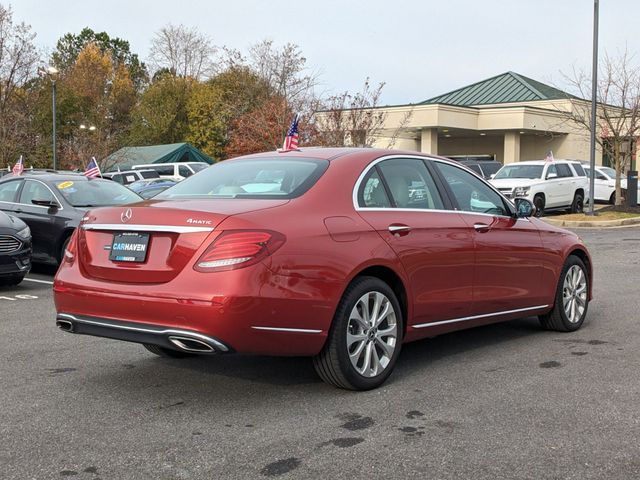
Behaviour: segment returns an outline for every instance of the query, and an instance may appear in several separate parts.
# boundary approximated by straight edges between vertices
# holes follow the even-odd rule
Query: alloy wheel
[[[587,280],[584,271],[577,265],[573,265],[568,270],[565,276],[563,287],[563,305],[565,314],[568,321],[572,323],[578,323],[583,316],[587,303]]]
[[[387,296],[379,292],[372,291],[366,293],[357,301],[350,314],[347,326],[347,350],[352,365],[359,374],[369,378],[377,376],[387,368],[393,356],[398,340],[398,330],[396,313],[392,303]]]

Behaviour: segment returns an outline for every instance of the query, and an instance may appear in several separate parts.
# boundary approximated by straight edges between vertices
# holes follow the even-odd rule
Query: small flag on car
[[[12,170],[13,175],[18,176],[22,174],[24,170],[23,160],[23,156],[21,155],[18,160],[18,161],[14,166]]]
[[[545,157],[545,161],[548,162],[554,162],[555,159],[554,158],[552,150],[548,151]]]
[[[283,146],[282,151],[286,151],[295,150],[298,148],[298,138],[299,140],[298,130],[299,116],[297,113],[294,117],[286,135]]]
[[[92,157],[91,161],[90,161],[85,170],[84,175],[90,178],[94,178],[100,176],[101,176],[100,168],[99,167],[95,158],[96,157]]]

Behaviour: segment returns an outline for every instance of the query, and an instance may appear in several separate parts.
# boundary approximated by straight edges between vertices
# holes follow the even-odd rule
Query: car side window
[[[54,197],[50,190],[43,184],[37,181],[30,180],[26,180],[24,187],[21,192],[20,195],[19,203],[23,204],[32,205],[32,200],[38,200],[55,201]]]
[[[175,172],[174,165],[171,165],[167,166],[155,166],[151,167],[152,169],[157,171],[159,175],[166,176],[174,176]]]
[[[573,177],[573,174],[569,166],[565,164],[557,164],[556,169],[557,167],[558,176],[563,178],[566,177]]]
[[[460,210],[468,212],[507,216],[510,214],[501,196],[482,181],[476,177],[460,168],[441,162],[433,162],[444,178],[451,190]]]
[[[549,165],[545,178],[548,179],[549,179],[551,174],[555,174],[557,177],[558,173],[556,167],[556,165]]]
[[[193,173],[188,167],[184,165],[180,165],[178,169],[179,175],[185,178],[186,178],[192,175]]]
[[[15,180],[11,181],[8,181],[4,183],[0,184],[0,202],[5,202],[12,203],[16,201],[16,194],[20,186],[23,182],[23,180]]]
[[[443,203],[434,181],[422,160],[409,158],[396,158],[383,161],[377,165],[389,189],[396,208],[440,210],[444,209]]]
[[[390,208],[391,204],[376,168],[372,168],[363,180],[360,186],[358,194],[358,204],[360,207],[371,208]]]

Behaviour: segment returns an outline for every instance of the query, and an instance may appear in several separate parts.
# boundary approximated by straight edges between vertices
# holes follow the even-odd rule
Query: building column
[[[423,153],[438,155],[438,132],[436,128],[429,128],[427,129],[422,129],[421,134],[420,151]]]
[[[520,136],[519,132],[506,132],[504,136],[504,154],[503,163],[505,164],[512,163],[520,161]]]

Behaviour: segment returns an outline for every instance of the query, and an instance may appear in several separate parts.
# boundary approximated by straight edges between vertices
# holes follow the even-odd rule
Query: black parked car
[[[87,210],[94,207],[126,204],[142,200],[140,196],[127,188],[113,181],[96,178],[90,179],[81,174],[42,172],[33,171],[20,176],[6,175],[0,179],[0,210],[18,217],[30,227],[33,241],[33,261],[44,263],[60,263],[68,240]]]
[[[31,234],[29,227],[22,221],[14,216],[0,212],[0,285],[18,285],[31,268],[31,255],[32,251]]]

